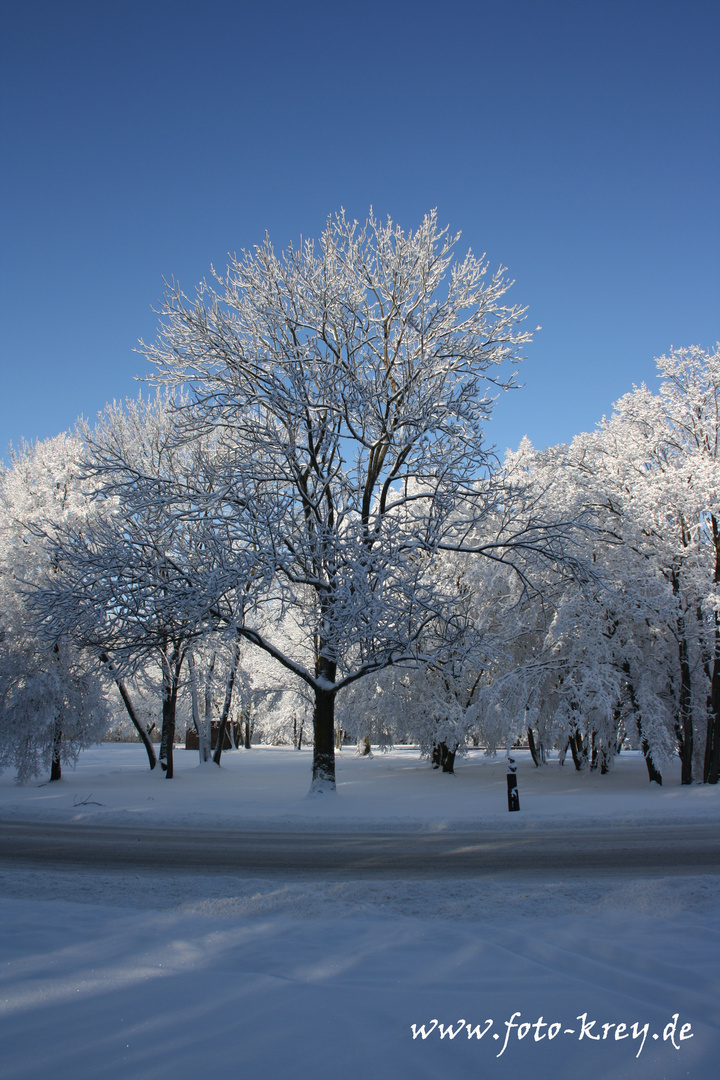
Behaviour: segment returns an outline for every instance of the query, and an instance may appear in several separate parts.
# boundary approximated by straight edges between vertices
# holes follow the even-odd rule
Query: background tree
[[[148,663],[158,663],[162,674],[162,724],[160,761],[168,779],[172,778],[176,707],[181,674],[190,643],[208,632],[210,614],[197,608],[191,579],[197,582],[214,571],[206,545],[197,541],[197,530],[178,510],[185,488],[196,481],[197,447],[186,445],[178,448],[173,439],[170,403],[160,396],[155,401],[108,406],[93,429],[85,424],[83,470],[93,481],[96,513],[80,527],[71,523],[55,530],[54,560],[61,571],[36,598],[34,609],[51,641],[62,634],[95,651],[117,681]],[[154,477],[151,491],[138,481],[149,475]],[[172,490],[174,513],[167,512],[168,490]]]
[[[567,740],[577,766],[608,766],[626,736],[645,753],[650,779],[660,781],[676,750],[680,754],[682,783],[698,778],[715,783],[717,715],[713,690],[718,678],[718,438],[720,365],[717,354],[694,347],[675,351],[657,360],[661,381],[658,395],[641,386],[617,401],[611,418],[603,420],[595,432],[577,436],[570,447],[551,448],[538,455],[527,443],[514,457],[525,460],[534,483],[551,473],[557,478],[549,489],[561,515],[572,516],[578,503],[595,507],[599,530],[584,535],[585,557],[595,566],[595,578],[582,585],[568,581],[559,592],[543,591],[544,603],[552,598],[553,611],[539,649],[536,641],[533,654],[497,675],[484,695],[505,716],[517,705],[540,719],[555,741]]]
[[[19,782],[35,776],[49,768],[51,781],[60,779],[63,762],[74,763],[81,749],[98,741],[106,731],[109,720],[106,700],[92,658],[62,634],[51,643],[37,638],[30,603],[33,592],[58,576],[48,533],[60,525],[85,521],[90,511],[89,495],[80,478],[80,440],[64,433],[52,439],[26,447],[13,454],[10,467],[0,472],[0,767],[16,767]]]
[[[645,582],[661,576],[665,583],[665,601],[656,611],[656,621],[675,638],[675,660],[668,666],[675,702],[675,726],[684,784],[696,777],[717,784],[720,767],[720,628],[717,593],[720,576],[720,479],[718,456],[720,437],[720,352],[694,348],[674,350],[657,360],[661,385],[655,396],[643,385],[619,400],[611,418],[599,428],[606,470],[624,496],[628,517],[636,523],[635,547],[646,565]]]

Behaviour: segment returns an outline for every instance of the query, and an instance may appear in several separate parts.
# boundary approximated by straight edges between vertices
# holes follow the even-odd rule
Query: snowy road
[[[720,831],[716,826],[698,822],[691,827],[623,827],[523,830],[406,832],[274,830],[207,830],[182,828],[134,827],[7,821],[0,821],[0,866],[90,866],[101,871],[143,867],[178,872],[224,873],[241,871],[267,874],[294,872],[367,877],[392,875],[422,879],[440,876],[481,876],[485,873],[543,871],[622,873],[649,872],[678,873],[720,873]]]

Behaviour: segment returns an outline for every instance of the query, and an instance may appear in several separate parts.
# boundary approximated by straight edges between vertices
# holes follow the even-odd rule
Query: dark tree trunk
[[[234,686],[239,660],[240,639],[238,638],[236,641],[230,670],[226,686],[226,690],[220,722],[220,726],[218,739],[213,759],[216,765],[220,765],[222,752],[225,742]]]
[[[313,765],[311,791],[316,792],[335,791],[335,690],[329,688],[335,685],[337,666],[335,662],[323,654],[322,649],[318,649],[316,667],[317,677],[324,685],[315,689],[315,702],[313,722],[314,740]]]
[[[61,755],[62,733],[60,722],[56,719],[53,734],[53,743],[51,765],[50,783],[61,779]]]
[[[584,750],[581,736],[578,732],[574,732],[569,739],[569,743],[576,771],[582,771],[583,765],[586,757]]]
[[[720,700],[716,704],[715,679],[713,679],[713,691],[711,695],[711,707],[708,714],[706,743],[704,765],[704,781],[710,784],[717,784],[720,776]],[[716,669],[720,666],[716,660]]]
[[[711,784],[717,784],[720,777],[720,617],[716,611],[714,618],[714,642],[709,715],[708,715],[706,744],[704,762],[704,781]],[[720,583],[720,527],[716,517],[712,514],[711,519],[712,532],[716,558],[714,574],[714,582],[716,586]]]
[[[662,776],[654,764],[647,740],[643,736],[641,746],[644,756],[648,772],[649,782],[655,782],[662,786]]]
[[[312,782],[312,790],[319,791],[335,789],[334,707],[335,703],[335,693],[331,691],[316,689],[314,715],[313,720],[314,742]]]
[[[103,653],[100,657],[101,662],[108,665],[109,670],[113,675],[113,680],[118,689],[128,714],[146,750],[151,770],[155,768],[157,760],[153,745],[147,731],[138,719],[128,692],[123,681],[115,677],[113,664],[107,654]]]
[[[648,781],[652,784],[663,784],[663,774],[657,770],[650,751],[650,744],[642,732],[642,719],[635,694],[635,686],[630,676],[630,662],[626,660],[623,664],[623,670],[627,678],[627,689],[636,719],[640,741],[640,749],[646,762],[646,766],[648,770]],[[620,749],[623,740],[619,740],[617,751],[620,755]]]
[[[123,681],[117,678],[115,682],[124,703],[129,716],[146,750],[151,770],[155,768],[157,763],[157,759],[153,745],[146,730],[137,717],[129,695]]]
[[[176,697],[170,681],[166,681],[163,688],[162,715],[162,728],[160,752],[160,764],[168,779],[173,778],[173,752],[175,729],[175,715]]]
[[[683,785],[692,783],[693,735],[693,727],[691,685],[691,677],[688,648],[685,630],[685,619],[683,614],[679,614],[677,620],[679,662],[681,679],[678,714],[676,718],[676,734],[678,749],[681,759],[681,781]],[[677,597],[680,605],[680,583],[679,570],[675,567],[672,572],[673,595]]]
[[[454,774],[454,763],[456,754],[456,750],[448,750],[442,763],[442,771],[445,773]]]
[[[168,661],[163,671],[163,711],[160,756],[160,763],[168,779],[173,779],[173,751],[175,732],[176,706],[179,680],[183,657],[183,653],[177,649]]]
[[[56,781],[61,779],[61,755],[62,733],[61,723],[58,717],[54,720],[50,782]],[[56,656],[59,655],[59,645],[57,640],[54,645],[54,652]]]
[[[531,727],[528,727],[527,731],[529,747],[533,761],[536,767],[539,767],[541,763],[540,756],[535,740],[533,731]]]
[[[655,782],[662,786],[662,776],[655,765],[653,760],[648,741],[642,730],[642,717],[638,706],[631,674],[630,663],[626,660],[621,667],[627,678],[628,691],[633,711],[635,715],[640,743],[646,764],[649,778],[649,782]],[[621,752],[622,739],[618,739],[616,754]]]
[[[431,761],[433,769],[441,768],[444,773],[454,774],[454,762],[456,754],[456,749],[451,751],[448,747],[446,743],[443,741],[434,746],[431,756]]]
[[[313,726],[314,742],[311,793],[323,793],[335,790],[335,692],[334,687],[337,671],[336,661],[327,655],[324,643],[316,634],[315,639],[315,670],[316,678],[321,685],[315,687]]]
[[[693,780],[692,771],[693,747],[693,725],[691,695],[691,678],[687,642],[684,636],[680,636],[679,655],[681,679],[677,732],[678,738],[678,746],[681,758],[681,781],[683,785],[692,784]]]
[[[596,742],[596,732],[592,731],[589,736],[590,767],[591,771],[596,770],[598,766],[598,748]]]

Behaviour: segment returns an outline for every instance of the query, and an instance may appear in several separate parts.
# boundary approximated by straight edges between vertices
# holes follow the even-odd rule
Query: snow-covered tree
[[[59,573],[47,535],[56,527],[88,520],[89,496],[80,478],[78,438],[64,434],[20,449],[0,475],[0,767],[15,767],[20,782],[49,769],[51,781],[61,778],[62,762],[74,763],[81,749],[98,741],[107,729],[108,717],[106,701],[91,657],[60,635],[52,644],[37,637],[30,602],[35,591]]]
[[[660,781],[674,754],[672,631],[668,627],[668,614],[674,607],[672,592],[655,544],[648,542],[648,501],[656,478],[636,440],[638,430],[622,414],[621,401],[609,421],[605,419],[593,433],[576,437],[567,454],[567,471],[596,503],[609,543],[592,544],[592,558],[599,571],[600,587],[581,591],[569,589],[562,597],[546,643],[556,654],[561,672],[561,710],[574,759],[607,768],[626,737],[645,753],[650,779]]]
[[[661,380],[660,396],[669,428],[669,444],[676,459],[677,476],[675,485],[678,522],[697,551],[697,558],[687,559],[697,577],[693,589],[699,603],[693,614],[702,628],[701,664],[705,682],[706,725],[700,732],[704,745],[701,766],[703,780],[715,784],[720,778],[720,343],[712,351],[696,346],[674,350],[657,360]]]
[[[601,427],[604,454],[625,494],[628,510],[637,525],[635,546],[653,577],[661,576],[665,584],[665,599],[656,619],[674,639],[674,662],[669,672],[675,703],[676,734],[684,784],[701,775],[706,782],[717,783],[720,770],[720,620],[717,596],[720,577],[720,462],[717,455],[720,438],[720,352],[693,347],[672,351],[656,360],[661,381],[659,393],[654,395],[643,385],[617,402],[613,416]]]
[[[569,525],[531,515],[520,522],[514,512],[515,494],[500,481],[483,431],[497,391],[514,385],[513,368],[529,335],[521,329],[522,310],[505,302],[510,283],[502,268],[488,277],[488,263],[471,255],[455,260],[456,238],[439,228],[433,212],[413,234],[371,215],[363,227],[341,215],[330,219],[321,239],[276,255],[270,242],[232,261],[225,275],[201,284],[193,303],[176,287],[166,296],[159,339],[144,349],[160,381],[184,388],[190,399],[177,407],[174,420],[178,441],[212,435],[215,451],[202,470],[209,487],[194,494],[193,521],[208,523],[209,543],[226,544],[215,557],[225,566],[237,559],[237,578],[254,596],[237,631],[301,678],[314,693],[314,789],[334,787],[334,714],[336,693],[362,677],[396,663],[434,660],[452,644],[455,629],[451,602],[430,571],[439,550],[467,551],[526,570],[529,552],[554,561],[568,557]],[[285,652],[258,617],[264,595],[302,622],[313,660]],[[220,610],[228,578],[197,599],[198,609]],[[440,621],[436,655],[424,653],[425,630]]]
[[[714,783],[716,716],[712,689],[719,679],[716,601],[718,574],[718,388],[720,369],[718,354],[693,347],[659,358],[660,392],[654,395],[643,385],[621,398],[594,432],[577,436],[569,447],[550,448],[539,455],[527,445],[520,450],[535,481],[550,473],[558,477],[549,489],[561,515],[572,516],[579,501],[595,508],[598,530],[584,535],[585,554],[596,574],[582,586],[571,582],[552,598],[552,613],[541,641],[533,640],[533,654],[497,676],[486,695],[506,717],[513,701],[560,744],[566,740],[578,766],[597,763],[606,769],[626,736],[645,753],[650,778],[660,781],[677,748],[681,758],[683,783],[691,783],[694,774]]]
[[[150,402],[140,400],[107,407],[94,427],[85,426],[83,469],[93,482],[96,513],[81,528],[70,523],[57,531],[53,557],[61,571],[38,597],[34,605],[50,638],[66,633],[83,646],[93,648],[116,681],[147,663],[158,663],[162,674],[162,727],[160,760],[168,778],[172,778],[176,707],[181,674],[190,644],[212,629],[209,611],[196,609],[194,583],[215,572],[203,537],[198,540],[198,529],[176,510],[183,491],[197,480],[198,447],[178,447],[173,440],[172,415],[168,400],[161,396]],[[155,477],[151,491],[138,481],[148,475]],[[168,490],[173,492],[173,513],[167,512]]]

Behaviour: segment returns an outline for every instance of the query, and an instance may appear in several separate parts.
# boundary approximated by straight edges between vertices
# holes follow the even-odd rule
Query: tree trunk
[[[162,728],[160,752],[160,764],[168,779],[173,778],[173,753],[175,729],[175,708],[176,698],[170,680],[166,680],[163,687],[162,714]]]
[[[648,741],[642,731],[642,718],[638,712],[637,724],[641,747],[645,760],[649,778],[649,782],[655,782],[662,786],[662,776],[654,763]],[[632,694],[634,704],[634,693],[633,696]]]
[[[205,682],[204,707],[204,720],[203,718],[204,729],[207,734],[204,751],[206,755],[203,759],[205,761],[210,761],[212,757],[212,686],[217,654],[213,651],[211,660],[206,671]]]
[[[647,740],[643,736],[641,746],[644,756],[648,772],[649,782],[655,782],[662,786],[662,776],[654,764]]]
[[[319,793],[335,790],[334,708],[335,704],[335,692],[317,689],[315,693],[315,704],[313,720],[314,740],[313,765],[311,791]]]
[[[588,756],[587,735],[584,740],[579,732],[577,730],[570,736],[569,743],[574,764],[576,771],[582,771],[588,766]]]
[[[704,782],[717,785],[720,774],[720,701],[716,702],[716,692],[715,683],[717,679],[713,678],[713,690],[711,696],[711,707],[708,714],[705,755],[704,762]],[[720,666],[716,660],[716,669]]]
[[[151,770],[155,768],[157,763],[157,759],[153,745],[147,732],[136,716],[132,703],[123,680],[116,679],[115,682],[124,703],[129,716],[146,750]]]
[[[717,784],[720,776],[720,616],[716,610],[714,618],[713,658],[705,753],[704,760],[703,781],[712,784]],[[720,585],[720,526],[715,515],[711,515],[711,523],[715,554],[714,585]]]
[[[678,714],[676,718],[676,734],[678,749],[681,759],[681,781],[683,785],[692,783],[693,735],[693,726],[690,666],[684,616],[681,611],[677,618],[678,651],[681,679]],[[674,568],[672,572],[673,595],[677,598],[680,605],[680,578],[678,569]]]
[[[52,750],[50,783],[61,779],[61,754],[62,732],[61,723],[60,719],[56,717],[54,721]],[[59,645],[57,640],[54,645],[54,652],[57,657],[59,654]]]
[[[220,715],[220,727],[213,757],[215,764],[219,766],[223,747],[227,738],[228,722],[232,700],[232,693],[235,682],[235,676],[237,672],[237,663],[240,659],[240,638],[236,639],[231,665],[225,690],[225,699],[222,703],[222,711]]]
[[[454,763],[456,754],[456,750],[451,750],[447,749],[442,765],[442,773],[454,774]]]
[[[193,653],[189,650],[187,662],[190,678],[191,700],[193,721],[198,737],[198,743],[199,759],[202,764],[211,760],[211,717],[206,713],[204,721],[200,718],[198,703],[197,676]]]
[[[600,759],[597,733],[594,729],[587,737],[588,743],[588,755],[590,762],[590,770],[595,772],[598,768],[600,763]]]
[[[335,690],[329,688],[335,684],[337,667],[335,662],[323,654],[322,649],[318,649],[316,665],[317,678],[324,684],[322,688],[317,687],[315,691],[315,703],[313,720],[314,742],[312,779],[311,793],[323,793],[335,790]]]
[[[683,785],[692,784],[693,780],[692,771],[693,747],[693,725],[691,695],[691,677],[687,642],[684,636],[680,636],[679,655],[681,678],[677,731],[678,739],[678,746],[681,758],[681,781]]]
[[[605,775],[610,772],[612,757],[610,748],[603,743],[600,748],[600,767],[601,775]]]
[[[337,662],[327,655],[322,639],[316,634],[315,639],[315,674],[319,684],[315,689],[313,721],[313,731],[314,737],[312,778],[310,794],[321,794],[335,791],[335,694],[334,685],[336,680]]]
[[[226,686],[226,691],[220,721],[219,734],[213,759],[216,765],[220,765],[222,753],[225,741],[232,699],[240,652],[240,638],[237,636]]]
[[[151,771],[156,767],[157,759],[153,745],[148,732],[138,719],[124,681],[113,676],[113,680],[118,689],[128,714],[146,750]],[[114,672],[114,667],[107,654],[103,653],[100,657],[101,662],[109,665],[110,672]]]
[[[627,683],[632,709],[635,714],[640,743],[647,769],[650,783],[655,782],[662,787],[662,776],[654,763],[648,741],[642,730],[642,716],[639,709],[634,689],[634,684],[631,677],[631,671],[629,661],[624,661],[622,668],[627,677]],[[619,755],[623,740],[619,736],[616,751]]]
[[[454,762],[457,748],[450,750],[445,741],[443,741],[434,746],[431,756],[431,760],[433,769],[441,768],[444,773],[454,774]]]
[[[533,761],[536,767],[539,767],[541,763],[540,756],[536,744],[532,727],[528,727],[527,731],[529,747]]]
[[[174,743],[177,695],[180,673],[184,654],[180,650],[175,650],[171,657],[167,659],[163,666],[163,712],[160,757],[160,763],[168,779],[173,779],[173,749]]]
[[[51,766],[50,782],[56,781],[61,779],[61,754],[62,732],[60,721],[56,719],[54,726]]]

